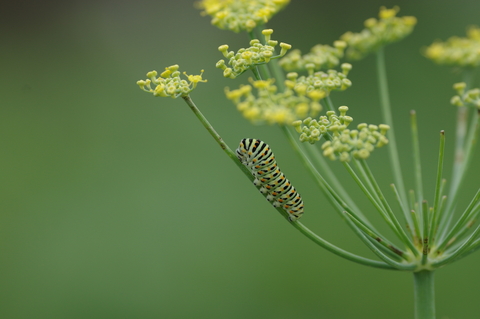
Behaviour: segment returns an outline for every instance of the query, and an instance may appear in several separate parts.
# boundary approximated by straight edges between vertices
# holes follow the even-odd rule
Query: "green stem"
[[[240,161],[237,157],[235,153],[228,146],[221,137],[215,130],[205,117],[196,106],[188,94],[187,96],[182,97],[193,112],[210,134],[212,136],[222,149],[235,163],[249,179],[253,182],[254,178],[251,173]]]
[[[390,227],[397,235],[399,237],[401,237],[397,231],[395,226],[389,217],[385,207],[382,205],[377,193],[376,192],[374,197],[372,194],[360,179],[355,172],[347,162],[342,162],[342,163],[351,176],[362,191],[381,215],[385,221]]]
[[[355,214],[341,196],[339,196],[331,186],[327,182],[324,178],[316,169],[304,151],[303,151],[299,141],[294,137],[292,132],[289,128],[282,126],[282,130],[286,136],[295,152],[298,154],[305,167],[306,167],[314,178],[317,184],[321,190],[326,196],[332,205],[338,209],[338,211],[343,219],[343,210],[345,210],[356,217],[359,220],[363,220],[359,216]]]
[[[357,212],[357,216],[359,216],[364,223],[374,230],[376,229],[373,226],[364,215],[349,194],[345,189],[342,184],[329,166],[327,161],[320,152],[318,148],[313,145],[307,144],[303,148],[309,155],[308,157],[314,165],[315,169],[319,171],[327,182],[331,185],[353,211]]]
[[[337,255],[352,261],[368,266],[386,269],[395,269],[395,268],[385,263],[361,257],[341,249],[321,238],[299,222],[291,222],[291,224],[307,237],[322,247]],[[182,97],[203,125],[223,150],[252,182],[254,178],[251,173],[239,160],[236,155],[228,146],[196,106],[193,101],[189,96]],[[284,211],[281,207],[276,207],[277,211],[281,213],[284,217],[288,219]]]
[[[407,198],[404,185],[399,158],[395,135],[389,95],[385,59],[384,49],[383,47],[378,50],[376,55],[379,90],[381,104],[383,116],[385,123],[390,126],[389,135],[389,142],[390,146],[388,147],[394,178],[394,182],[396,185],[402,200],[406,202]]]
[[[467,223],[471,216],[471,212],[473,211],[477,204],[480,200],[480,189],[479,189],[474,197],[471,201],[469,205],[462,214],[456,223],[450,230],[442,240],[442,241],[438,243],[438,245],[437,250],[442,251],[448,244],[453,237],[457,235],[457,234],[463,226]]]
[[[410,210],[415,210],[415,212],[418,208],[418,206],[416,202],[415,194],[414,190],[410,189],[409,192],[409,202],[408,202],[410,206]]]
[[[329,251],[335,254],[348,260],[368,266],[385,269],[393,270],[397,269],[386,263],[365,258],[351,253],[347,251],[341,249],[335,246],[317,235],[301,223],[297,221],[298,222],[292,222],[291,224],[304,235],[313,241],[317,244]]]
[[[393,227],[389,218],[387,217],[385,212],[386,210],[375,192],[370,192],[360,179],[352,168],[346,161],[341,164],[343,164],[346,169],[360,188],[378,211],[389,225]],[[337,188],[337,194],[339,189],[344,192],[340,192],[340,196],[346,194],[347,196],[341,198],[349,198],[348,194],[345,193],[343,188]],[[364,218],[363,214],[359,210],[360,214],[359,214],[362,218],[362,221],[366,219],[366,224],[370,225],[369,219]],[[364,178],[371,189],[373,188],[368,178],[364,177]],[[331,136],[325,133],[324,138],[331,141]],[[362,168],[363,167],[358,166],[357,160],[356,162],[358,167],[361,172],[364,173],[363,176],[366,176]],[[370,228],[374,229],[373,227]]]
[[[396,200],[399,207],[404,214],[406,225],[408,230],[410,234],[413,239],[415,245],[415,239],[416,235],[415,232],[414,225],[409,223],[409,220],[411,220],[410,212],[409,212],[408,208],[404,206],[404,202],[401,199],[395,184],[391,183],[393,184],[390,185],[395,195]]]
[[[444,265],[454,261],[456,259],[461,256],[464,252],[468,252],[472,244],[478,239],[478,235],[480,234],[480,224],[469,237],[463,241],[463,243],[450,255],[446,254],[448,255],[443,259],[439,261],[431,263],[433,267],[437,268]]]
[[[361,218],[353,212],[350,208],[325,180],[321,174],[317,171],[301,148],[299,140],[294,138],[292,133],[287,127],[282,127],[283,131],[285,134],[294,150],[299,156],[305,166],[310,172],[314,178],[317,184],[332,206],[336,208],[339,213],[343,216],[344,210],[361,222]],[[371,250],[384,261],[391,265],[394,268],[402,270],[412,270],[414,266],[406,264],[402,264],[391,260],[368,240],[364,234],[360,231],[350,219],[346,219],[347,223],[352,229]]]
[[[477,204],[477,205],[468,223],[464,225],[462,229],[450,240],[447,243],[445,252],[448,254],[453,251],[453,252],[457,250],[462,244],[463,243],[458,241],[463,238],[463,237],[472,227],[475,223],[478,213],[480,213],[480,208],[479,210],[480,205]]]
[[[418,245],[418,247],[422,248],[423,245],[421,232],[420,229],[418,215],[417,215],[415,210],[411,210],[411,214],[414,226],[414,231],[415,235],[413,239],[414,241],[414,245]]]
[[[475,252],[479,249],[480,249],[480,239],[477,239],[473,242],[472,242],[462,255],[456,258],[455,261],[457,261]]]
[[[268,65],[276,81],[275,83],[277,86],[280,92],[284,92],[285,90],[285,76],[283,71],[278,62],[280,60],[276,59],[273,59],[269,61]]]
[[[256,30],[254,29],[248,32],[248,33],[250,40],[257,39],[257,36],[255,34]]]
[[[414,291],[415,319],[435,319],[435,305],[434,282],[434,272],[432,271],[422,270],[424,271],[415,272],[413,273],[414,277]]]
[[[459,172],[458,183],[450,189],[450,194],[447,200],[445,212],[442,217],[444,218],[440,221],[439,230],[442,239],[448,231],[448,229],[451,224],[453,216],[453,209],[456,204],[462,182],[464,182],[468,167],[470,163],[473,156],[473,151],[476,144],[476,140],[480,129],[479,121],[480,113],[480,109],[479,112],[474,112],[473,116],[468,138],[465,147],[465,158],[462,166]]]
[[[437,177],[435,190],[434,201],[433,215],[431,219],[431,223],[429,231],[430,232],[428,237],[430,241],[431,246],[434,244],[438,223],[439,214],[441,198],[443,169],[444,154],[445,144],[445,135],[443,129],[440,133],[440,137],[439,156],[437,168]]]
[[[449,197],[453,197],[454,193],[456,193],[459,186],[461,180],[461,176],[462,166],[464,165],[465,157],[465,139],[467,132],[468,125],[467,124],[467,120],[469,108],[464,106],[460,106],[457,110],[456,134],[455,147],[454,163],[452,172],[451,185]],[[465,90],[470,89],[472,84],[473,78],[473,70],[466,70],[463,74],[463,80],[466,84]]]
[[[415,183],[416,193],[416,197],[420,210],[417,212],[421,217],[424,212],[421,204],[423,200],[423,192],[422,173],[420,157],[420,153],[419,138],[417,120],[416,113],[413,109],[410,113],[411,126],[412,142],[413,151],[414,169]]]
[[[324,99],[327,107],[328,112],[329,111],[335,111],[335,109],[333,105],[333,101],[332,103],[330,96],[328,96]]]
[[[396,247],[385,238],[385,237],[378,234],[371,229],[363,223],[359,221],[353,216],[348,213],[349,212],[344,212],[348,217],[359,229],[361,231],[368,236],[375,240],[375,243],[379,243],[381,245],[389,251],[397,255],[394,256],[397,257],[401,256],[402,258],[405,253],[401,250]]]
[[[449,197],[453,197],[459,185],[461,172],[464,161],[464,149],[465,143],[464,143],[467,131],[467,124],[468,108],[465,106],[459,106],[457,110],[456,138],[455,144],[454,163],[452,172],[451,185]]]
[[[386,211],[386,209],[383,205],[371,182],[362,166],[360,164],[358,160],[354,160],[353,162],[354,162],[359,173],[368,188],[369,193],[373,196],[375,200],[383,210],[384,211]],[[346,163],[344,163],[344,166],[346,166]]]
[[[255,80],[262,80],[262,78],[257,68],[258,67],[255,67],[251,68],[251,69],[254,74]]]
[[[426,264],[428,260],[429,246],[428,230],[429,222],[429,215],[428,204],[426,200],[422,201],[423,222],[422,243],[423,243],[422,248],[422,262],[421,260],[422,266]]]
[[[368,165],[365,160],[358,160],[366,173],[367,178],[370,180],[379,198],[386,210],[387,215],[392,223],[392,230],[396,233],[400,240],[402,240],[411,250],[414,255],[418,257],[418,252],[413,243],[408,237],[395,215],[391,209],[382,192]]]

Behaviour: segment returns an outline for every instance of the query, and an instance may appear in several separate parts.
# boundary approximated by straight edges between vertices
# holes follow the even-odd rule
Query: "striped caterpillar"
[[[282,207],[288,214],[290,220],[295,221],[301,217],[304,209],[304,205],[301,197],[290,182],[280,170],[277,165],[274,155],[270,147],[262,141],[255,139],[242,139],[236,153],[239,159],[250,171],[255,178],[254,184],[260,188],[260,192],[267,195],[267,200],[273,202],[273,207]]]

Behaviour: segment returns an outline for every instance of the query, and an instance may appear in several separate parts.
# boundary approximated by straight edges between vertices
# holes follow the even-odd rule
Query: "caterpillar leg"
[[[281,207],[282,206],[280,202],[276,201],[274,201],[273,204],[274,207]],[[273,198],[272,199],[273,201]]]

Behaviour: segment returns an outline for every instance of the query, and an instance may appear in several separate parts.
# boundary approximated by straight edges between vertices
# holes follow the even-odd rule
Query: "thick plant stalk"
[[[434,271],[423,270],[421,271],[413,273],[414,277],[414,291],[415,319],[435,319],[435,306],[434,283]]]

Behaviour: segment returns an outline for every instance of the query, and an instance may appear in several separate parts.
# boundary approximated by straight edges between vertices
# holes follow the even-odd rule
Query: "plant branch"
[[[385,263],[373,260],[356,255],[341,249],[318,236],[298,221],[289,223],[307,237],[322,247],[335,254],[351,261],[373,267],[387,269],[395,269],[395,268]],[[251,173],[239,160],[236,155],[228,146],[196,106],[193,101],[189,96],[182,97],[203,125],[223,150],[235,163],[249,179],[249,180],[253,182],[254,178]],[[288,220],[288,217],[285,211],[280,206],[275,209]]]
[[[402,201],[406,201],[407,197],[405,192],[405,188],[402,175],[395,134],[391,110],[388,86],[385,59],[384,48],[382,47],[376,52],[377,71],[379,90],[382,112],[385,123],[390,126],[389,135],[389,142],[390,146],[388,147],[394,178],[394,182],[397,186]]]

